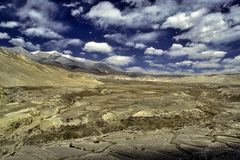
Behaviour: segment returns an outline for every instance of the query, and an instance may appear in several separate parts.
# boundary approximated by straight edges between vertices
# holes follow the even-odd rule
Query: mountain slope
[[[10,48],[2,47],[2,49],[8,52],[13,52],[11,53],[23,55],[35,61],[43,64],[47,64],[52,65],[63,68],[69,70],[78,72],[78,71],[82,72],[100,74],[124,74],[122,70],[120,68],[106,64],[107,63],[89,60],[82,58],[78,57],[74,57],[70,55],[66,55],[56,51],[42,52],[44,51],[29,52],[26,50],[20,47],[16,47]]]
[[[44,65],[40,64],[29,59],[24,56],[19,54],[15,54],[9,51],[6,51],[0,48],[0,85],[8,87],[13,86],[86,86],[93,87],[101,83],[86,74],[75,73],[69,72],[63,69],[52,66]]]

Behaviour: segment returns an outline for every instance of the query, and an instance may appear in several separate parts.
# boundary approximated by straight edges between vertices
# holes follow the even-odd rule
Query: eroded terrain
[[[1,159],[37,159],[67,159],[177,159],[238,159],[240,156],[239,148],[240,144],[240,85],[210,84],[205,83],[197,84],[190,84],[136,81],[115,80],[111,79],[100,79],[104,85],[95,88],[73,87],[24,87],[0,88],[0,155]]]

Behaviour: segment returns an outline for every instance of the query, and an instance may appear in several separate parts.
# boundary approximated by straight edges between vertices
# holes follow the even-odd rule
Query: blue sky
[[[30,51],[34,51],[38,50],[47,51],[55,50],[78,57],[97,61],[101,61],[121,68],[130,72],[141,72],[149,74],[204,74],[227,73],[240,73],[240,0],[113,0],[109,1],[93,0],[1,0],[0,5],[0,45],[8,47],[20,46]]]

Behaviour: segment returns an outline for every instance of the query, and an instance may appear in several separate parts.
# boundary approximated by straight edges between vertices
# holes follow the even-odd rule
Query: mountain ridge
[[[6,48],[8,47],[1,47],[2,49],[12,53],[17,54],[23,55],[29,58],[30,59],[43,64],[53,65],[59,67],[75,72],[81,72],[92,73],[101,75],[114,74],[112,75],[121,74],[125,74],[123,70],[117,67],[101,62],[89,60],[83,58],[71,56],[72,55],[67,55],[57,51],[46,51],[48,52],[40,51],[30,52],[20,47]]]
[[[87,74],[81,73],[76,73],[72,74],[72,72],[53,66],[41,64],[32,60],[25,56],[21,54],[15,54],[11,52],[3,50],[4,49],[0,48],[0,85],[5,87],[20,86],[85,86],[94,87],[97,85],[102,84],[101,82],[97,81],[94,77]]]

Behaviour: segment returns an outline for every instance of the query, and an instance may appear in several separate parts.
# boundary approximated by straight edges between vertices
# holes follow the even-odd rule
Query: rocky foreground
[[[104,78],[100,80],[102,85],[90,88],[80,87],[53,87],[49,86],[45,87],[0,87],[0,155],[1,159],[16,160],[43,160],[48,159],[52,160],[101,159],[174,159],[198,159],[202,160],[207,159],[239,159],[240,155],[240,84],[208,83],[189,83],[157,82],[126,80],[120,80]]]

